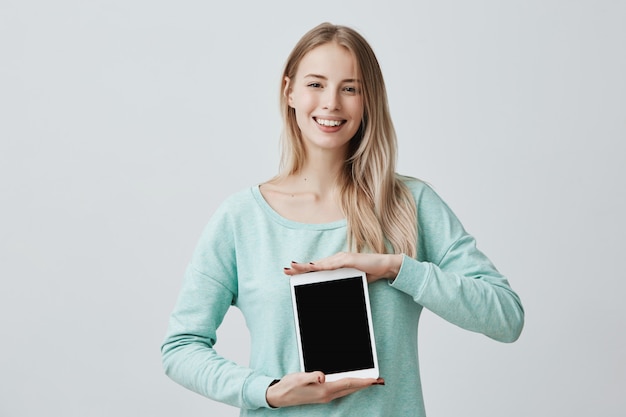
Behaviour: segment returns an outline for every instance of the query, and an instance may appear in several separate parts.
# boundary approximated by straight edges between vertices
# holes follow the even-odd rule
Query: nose
[[[332,111],[336,110],[340,110],[341,106],[339,92],[334,89],[325,89],[324,104],[323,108]]]

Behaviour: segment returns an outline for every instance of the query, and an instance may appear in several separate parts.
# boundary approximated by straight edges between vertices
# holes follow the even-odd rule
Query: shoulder
[[[250,217],[245,213],[250,213],[254,204],[253,187],[248,188],[238,191],[226,197],[210,215],[201,232],[195,253],[202,255],[200,257],[218,247],[224,250],[229,247],[234,247],[238,232],[246,224],[246,219]]]
[[[409,189],[415,200],[417,210],[418,232],[418,259],[438,263],[453,244],[467,235],[462,223],[448,205],[433,188],[430,184],[418,179],[407,177],[400,177],[403,183]]]
[[[258,186],[254,185],[237,191],[229,195],[221,202],[216,210],[215,215],[235,215],[239,213],[248,211],[258,205],[255,195]]]
[[[235,192],[229,195],[219,204],[215,210],[211,213],[205,228],[205,233],[217,233],[220,231],[225,232],[229,229],[234,228],[244,219],[249,216],[259,206],[254,195],[255,186],[251,186]]]
[[[445,204],[441,198],[430,184],[423,180],[412,177],[400,175],[398,173],[397,178],[408,189],[413,196],[418,207],[425,204]]]
[[[462,230],[462,226],[458,218],[449,206],[430,184],[422,180],[410,177],[398,176],[402,183],[407,187],[414,198],[417,210],[418,221],[420,227],[435,230],[445,225],[450,228]]]

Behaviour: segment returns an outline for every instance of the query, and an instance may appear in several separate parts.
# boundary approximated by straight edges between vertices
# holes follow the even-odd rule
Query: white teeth
[[[333,127],[341,125],[344,122],[337,120],[330,120],[320,119],[316,119],[316,122],[321,125],[331,127]]]

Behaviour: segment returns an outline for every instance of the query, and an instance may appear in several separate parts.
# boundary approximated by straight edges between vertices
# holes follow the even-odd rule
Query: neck
[[[339,181],[339,177],[345,163],[345,158],[343,154],[327,152],[321,154],[309,155],[300,171],[293,175],[293,179],[301,185],[306,190],[314,193],[320,196],[327,195],[336,191]]]

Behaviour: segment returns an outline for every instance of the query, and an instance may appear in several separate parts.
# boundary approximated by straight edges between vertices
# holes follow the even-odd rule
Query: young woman
[[[384,80],[375,55],[365,39],[350,28],[325,23],[309,31],[297,44],[286,62],[280,94],[284,123],[282,170],[274,179],[232,195],[212,217],[201,238],[189,266],[162,348],[164,369],[173,380],[205,396],[239,407],[243,416],[425,416],[420,384],[417,345],[417,327],[422,308],[427,308],[452,323],[503,342],[516,341],[523,327],[524,313],[518,297],[447,206],[424,182],[395,174],[396,139],[388,109]],[[352,266],[367,273],[381,379],[347,379],[327,383],[322,372],[300,373],[288,275]],[[237,306],[244,315],[251,337],[250,367],[241,366],[224,358],[214,349],[217,329],[231,304]]]

